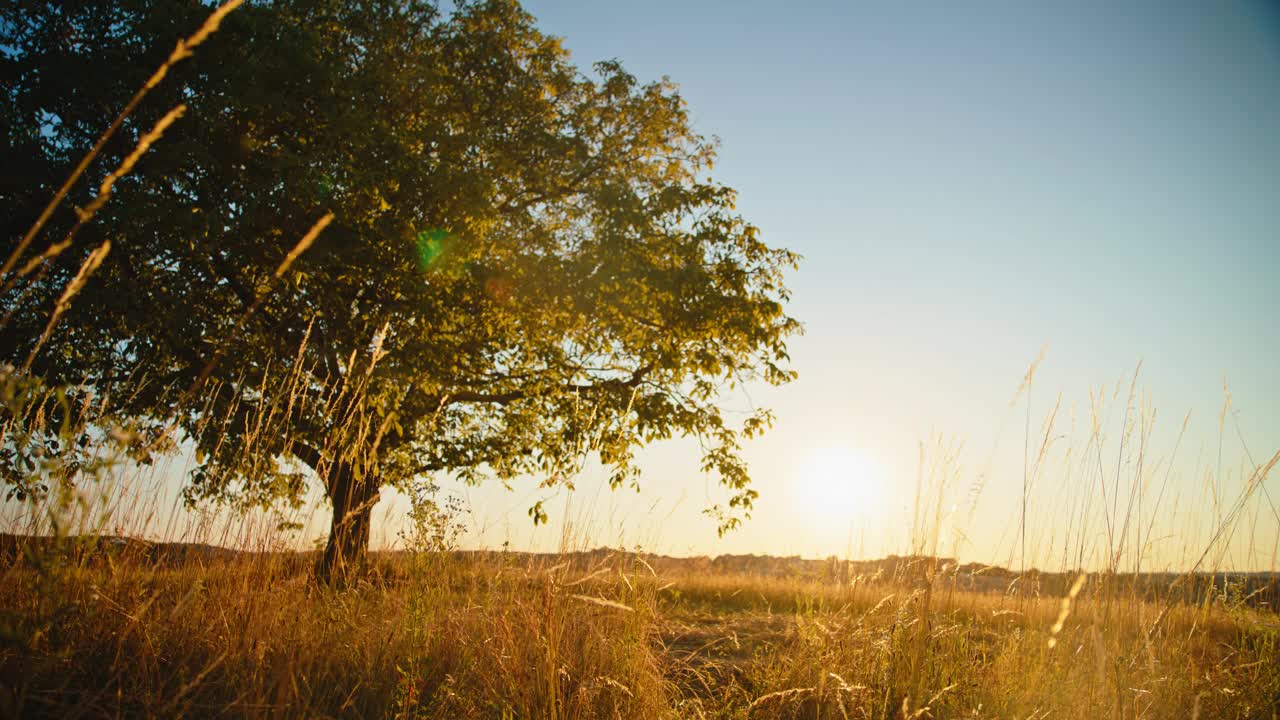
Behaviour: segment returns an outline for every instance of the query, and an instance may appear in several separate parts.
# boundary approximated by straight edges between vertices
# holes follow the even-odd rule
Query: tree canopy
[[[580,72],[560,43],[511,0],[459,4],[448,12],[417,0],[284,0],[247,4],[151,90],[22,260],[26,262],[67,233],[104,180],[159,118],[181,103],[187,110],[135,165],[68,248],[22,278],[7,275],[0,353],[50,383],[89,387],[155,436],[175,424],[198,451],[188,496],[256,504],[298,498],[305,488],[295,461],[308,465],[324,482],[336,509],[329,556],[350,556],[368,543],[368,509],[381,486],[444,471],[472,480],[533,474],[551,484],[566,481],[592,453],[613,470],[612,485],[636,482],[636,448],[670,436],[697,436],[704,450],[703,467],[731,490],[726,524],[755,499],[739,444],[771,422],[766,409],[735,423],[718,405],[723,392],[742,383],[789,381],[786,340],[799,326],[785,311],[784,272],[798,261],[794,253],[769,246],[734,208],[735,191],[709,178],[716,146],[696,132],[673,82],[640,83],[613,60]],[[197,2],[164,0],[22,1],[0,9],[4,233],[7,255],[68,173],[139,86],[211,9]],[[107,243],[105,256],[38,348],[52,310],[91,252]],[[301,256],[284,263],[300,238],[329,212],[333,219]]]

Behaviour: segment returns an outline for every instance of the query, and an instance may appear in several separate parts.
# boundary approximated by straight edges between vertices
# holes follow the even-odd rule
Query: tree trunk
[[[378,498],[379,484],[374,477],[358,477],[350,463],[337,462],[330,471],[328,481],[328,494],[333,506],[331,529],[324,552],[317,565],[317,578],[326,583],[342,582],[350,572],[363,565],[369,542],[372,510]]]

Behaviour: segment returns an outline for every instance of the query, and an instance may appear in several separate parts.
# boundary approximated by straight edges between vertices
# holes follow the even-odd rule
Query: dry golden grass
[[[654,615],[652,592],[615,596],[628,610],[576,599],[557,573],[493,564],[472,568],[408,557],[384,563],[380,571],[345,589],[331,590],[310,584],[305,564],[288,555],[158,569],[131,560],[38,567],[15,565],[7,572],[0,602],[5,609],[4,710],[14,716],[81,716],[494,717],[632,717],[662,710],[666,689],[646,641]]]
[[[1173,607],[1100,594],[1096,586],[1081,592],[1050,647],[1062,599],[957,592],[942,575],[930,582],[845,585],[819,581],[692,573],[662,578],[627,554],[603,557],[587,568],[524,558],[403,553],[377,556],[363,579],[342,589],[319,588],[307,577],[308,558],[286,552],[157,565],[120,554],[112,560],[45,551],[8,565],[0,595],[6,644],[0,654],[4,714],[16,717],[223,717],[624,718],[698,717],[863,718],[967,717],[1232,718],[1275,717],[1280,689],[1280,626],[1275,615],[1219,602]]]

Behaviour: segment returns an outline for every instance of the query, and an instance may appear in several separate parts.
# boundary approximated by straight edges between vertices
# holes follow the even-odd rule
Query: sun
[[[864,450],[846,447],[829,447],[810,450],[798,465],[793,480],[797,500],[807,516],[828,525],[839,524],[851,524],[860,519],[864,520],[881,511],[886,481],[884,467]]]

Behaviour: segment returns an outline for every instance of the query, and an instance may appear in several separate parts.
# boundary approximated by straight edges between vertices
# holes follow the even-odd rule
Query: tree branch
[[[293,440],[288,451],[296,458],[318,473],[320,465],[323,463],[323,456],[320,451],[301,441],[297,440]]]
[[[471,391],[460,391],[446,395],[441,404],[445,406],[463,402],[500,404],[505,405],[528,396],[526,391],[518,389],[500,393],[486,393]],[[637,368],[627,380],[612,379],[590,384],[568,384],[562,389],[572,392],[591,392],[606,388],[633,388],[639,385],[654,368],[653,363]]]

